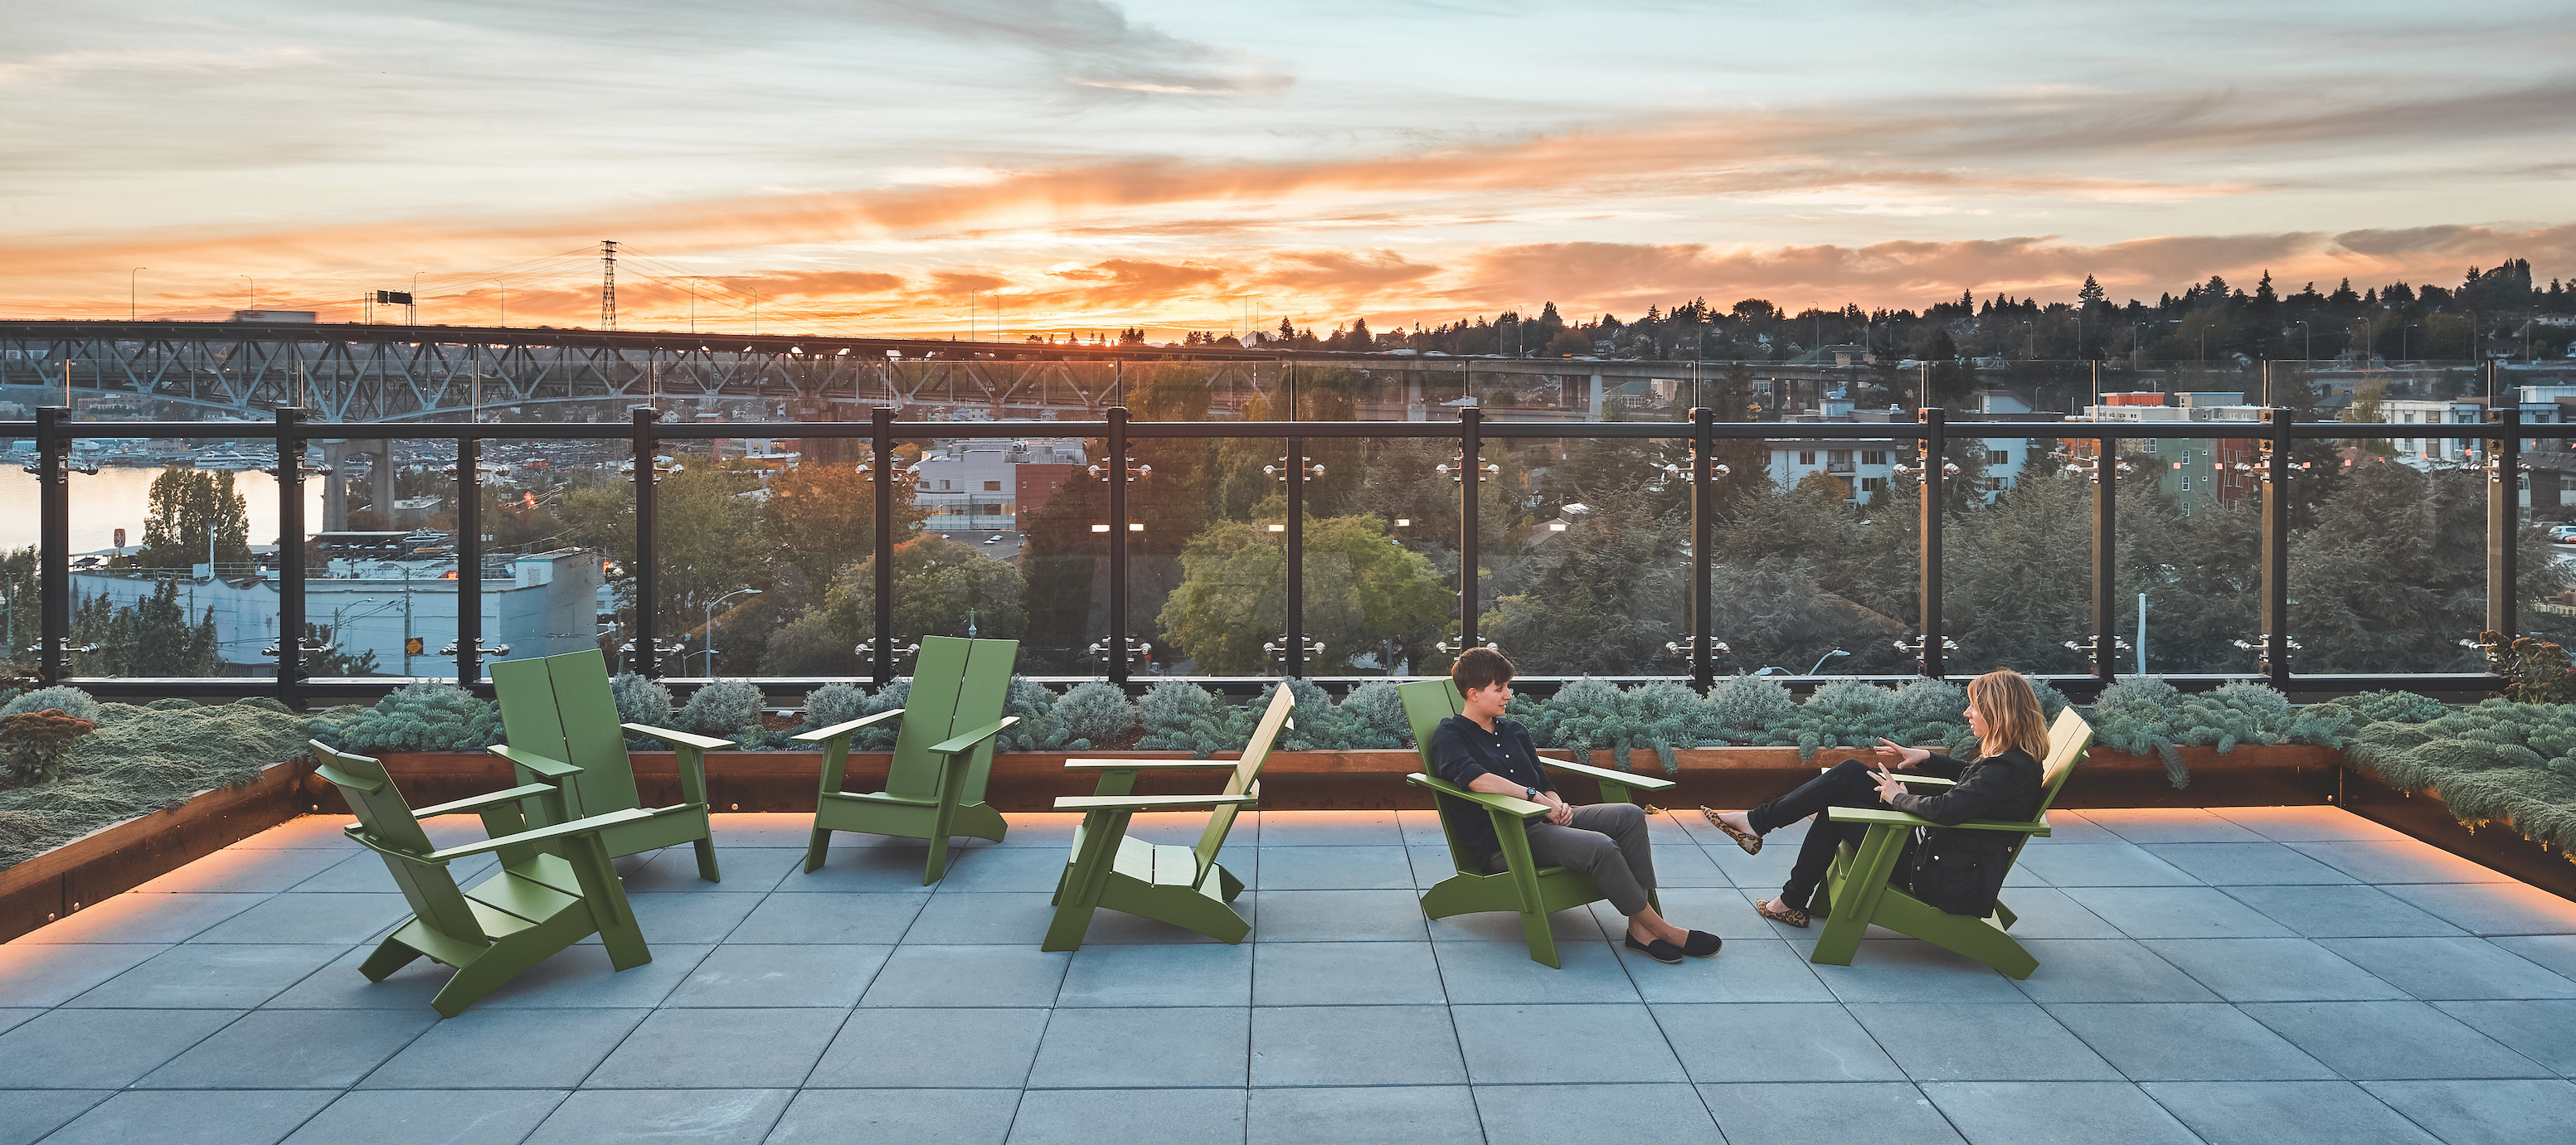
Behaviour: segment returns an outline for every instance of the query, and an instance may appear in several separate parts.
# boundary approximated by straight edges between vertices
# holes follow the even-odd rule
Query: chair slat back
[[[1439,773],[1431,754],[1432,739],[1441,720],[1463,713],[1463,698],[1452,679],[1441,678],[1422,680],[1399,685],[1398,692],[1414,737],[1424,773],[1438,779]],[[1462,843],[1455,821],[1457,815],[1482,813],[1454,798],[1434,792],[1435,801],[1455,866],[1459,871],[1481,871],[1481,859],[1469,853]]]
[[[1257,777],[1283,730],[1293,726],[1291,718],[1296,698],[1284,683],[1275,689],[1272,699],[1252,734],[1223,790],[1225,795],[1258,794]],[[1202,880],[1213,864],[1241,808],[1232,805],[1215,808],[1195,850],[1198,878]]]
[[[2043,764],[2043,796],[2034,818],[2044,820],[2066,781],[2085,756],[2095,731],[2070,707],[2062,711],[2049,730],[2049,753]],[[2033,836],[2015,835],[2008,848],[2007,863],[2015,863]]]
[[[338,786],[364,831],[379,848],[424,855],[436,849],[378,759],[339,752],[317,742],[309,744],[322,763],[316,772]],[[486,938],[445,865],[378,851],[415,914],[428,925],[452,937],[471,942]]]
[[[639,807],[639,796],[602,653],[591,650],[546,657],[495,662],[490,666],[507,739],[513,747],[581,768],[566,785],[567,813],[576,818]]]
[[[2043,812],[2053,804],[2064,784],[2075,768],[2085,757],[2095,730],[2070,707],[2061,712],[2049,731],[2049,756],[2043,763],[2043,800],[2041,806]]]
[[[987,727],[1003,717],[1018,641],[925,636],[917,659],[889,769],[887,794],[920,799],[936,799],[940,796],[937,763],[927,749],[954,736]],[[961,797],[968,804],[983,802],[994,746],[989,742],[979,747],[968,761]]]

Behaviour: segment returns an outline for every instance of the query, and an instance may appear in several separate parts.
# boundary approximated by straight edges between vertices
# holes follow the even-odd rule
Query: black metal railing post
[[[1459,478],[1461,519],[1458,582],[1460,649],[1478,646],[1477,615],[1479,541],[1478,512],[1481,471],[1481,408],[1470,405],[1460,408],[1461,468]]]
[[[894,538],[895,442],[892,428],[897,409],[879,406],[871,411],[871,474],[874,479],[873,495],[877,526],[874,541],[874,640],[872,644],[874,680],[882,688],[894,680],[894,611],[893,590]]]
[[[639,674],[651,679],[660,677],[660,651],[655,614],[658,586],[656,571],[658,528],[655,494],[657,439],[652,429],[661,412],[649,406],[638,406],[631,410],[631,438],[634,470],[633,487],[636,538],[633,565],[629,570],[633,593],[634,620],[631,643],[636,651]]]
[[[2115,679],[2119,662],[2119,641],[2116,634],[2117,614],[2117,533],[2118,439],[2106,436],[2098,439],[2094,466],[2092,599],[2094,627],[2093,668],[2096,679],[2106,686]]]
[[[2290,519],[2291,442],[2290,431],[2295,415],[2289,408],[2273,407],[2264,412],[2270,435],[2263,440],[2268,449],[2263,476],[2260,590],[2264,648],[2262,673],[2273,687],[2286,689],[2290,682],[2292,645],[2288,614],[2289,598],[2288,572]]]
[[[1919,544],[1919,631],[1918,671],[1921,676],[1938,679],[1946,673],[1942,605],[1942,513],[1945,497],[1946,410],[1929,406],[1918,413],[1922,423]]]
[[[276,683],[279,701],[297,707],[300,686],[306,675],[304,664],[304,631],[306,615],[303,484],[304,437],[299,426],[306,410],[286,405],[274,411],[276,429],[278,512],[278,573],[279,631],[277,640]]]
[[[59,684],[67,675],[67,651],[72,604],[69,577],[68,526],[69,437],[60,428],[70,412],[67,408],[43,407],[36,410],[39,476],[40,548],[38,567],[40,623],[39,648],[39,673],[45,685]]]
[[[1110,683],[1123,688],[1129,681],[1129,647],[1127,585],[1128,514],[1127,487],[1129,474],[1127,425],[1131,413],[1122,405],[1107,409],[1108,430],[1107,445],[1109,456],[1101,467],[1108,478],[1109,528],[1108,556],[1109,568],[1109,630],[1106,661]]]
[[[1303,525],[1306,471],[1301,437],[1288,437],[1284,460],[1286,488],[1286,538],[1284,604],[1285,642],[1284,646],[1283,677],[1305,677],[1307,650],[1302,604],[1303,582]]]
[[[1692,548],[1691,675],[1692,685],[1704,692],[1713,685],[1712,556],[1710,552],[1716,493],[1713,482],[1714,409],[1703,407],[1692,409],[1693,447],[1691,483]]]
[[[2506,649],[2520,630],[2520,609],[2518,579],[2518,541],[2521,515],[2519,443],[2520,409],[2489,410],[2489,421],[2498,428],[2498,435],[2487,442],[2488,495],[2487,514],[2487,628],[2502,635]]]
[[[456,666],[458,686],[470,688],[481,678],[482,640],[481,590],[482,578],[482,543],[480,511],[479,440],[470,437],[459,439],[457,451],[457,570]],[[644,552],[644,534],[639,526],[639,555]],[[644,467],[649,469],[649,456]]]

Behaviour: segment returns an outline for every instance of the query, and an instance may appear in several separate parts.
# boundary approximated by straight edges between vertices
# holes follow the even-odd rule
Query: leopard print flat
[[[1765,918],[1800,928],[1807,928],[1812,920],[1806,911],[1789,906],[1777,899],[1766,899],[1756,902],[1755,907],[1758,914]]]

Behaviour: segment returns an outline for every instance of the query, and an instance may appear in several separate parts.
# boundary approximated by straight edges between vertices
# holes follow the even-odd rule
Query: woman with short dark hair
[[[1574,807],[1561,798],[1542,768],[1524,725],[1503,716],[1512,697],[1513,664],[1495,650],[1474,647],[1457,658],[1451,673],[1463,701],[1463,713],[1444,718],[1431,737],[1429,755],[1441,779],[1470,790],[1514,796],[1548,807],[1548,816],[1525,824],[1531,853],[1539,867],[1558,866],[1584,873],[1627,920],[1626,946],[1666,964],[1679,963],[1684,955],[1707,957],[1717,953],[1722,942],[1716,935],[1674,927],[1655,910],[1649,897],[1656,884],[1644,810],[1627,801]],[[1450,820],[1490,873],[1505,870],[1501,848],[1488,815],[1459,807]]]
[[[1951,913],[1982,917],[1992,912],[2014,838],[1998,832],[1944,828],[1973,819],[2026,821],[2039,812],[2048,742],[2044,713],[2029,680],[2012,670],[1996,670],[1977,677],[1967,687],[1966,721],[1980,742],[1979,757],[1966,762],[1882,739],[1874,752],[1881,763],[1957,781],[1953,787],[1932,795],[1911,794],[1894,774],[1849,758],[1789,793],[1751,810],[1721,813],[1702,806],[1703,815],[1749,854],[1760,852],[1763,834],[1834,807],[1892,809],[1945,825],[1908,838],[1896,866],[1897,877],[1929,905]],[[1755,909],[1766,918],[1801,928],[1810,925],[1808,906],[1842,842],[1858,847],[1867,826],[1821,818],[1811,825],[1779,897],[1758,902]]]

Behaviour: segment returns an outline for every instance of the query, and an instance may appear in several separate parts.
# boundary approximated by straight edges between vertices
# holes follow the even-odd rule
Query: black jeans
[[[1833,807],[1887,809],[1877,796],[1871,767],[1856,759],[1847,759],[1797,788],[1748,812],[1753,831],[1760,835]],[[1791,907],[1805,910],[1814,892],[1829,871],[1838,845],[1847,841],[1857,848],[1865,835],[1868,826],[1820,818],[1810,826],[1787,881],[1783,885],[1780,901]]]

